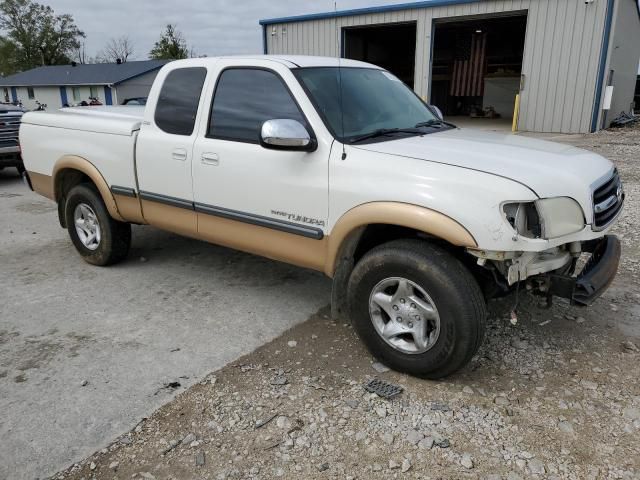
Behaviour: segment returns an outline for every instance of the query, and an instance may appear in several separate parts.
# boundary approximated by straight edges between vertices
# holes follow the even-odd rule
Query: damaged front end
[[[619,239],[611,234],[598,239],[582,242],[574,242],[539,252],[502,252],[482,250],[467,250],[472,255],[477,257],[477,264],[492,273],[496,283],[505,291],[510,291],[514,287],[524,282],[526,289],[532,293],[546,297],[549,304],[554,296],[568,299],[572,305],[585,306],[591,305],[609,286],[616,275],[621,254],[621,247]],[[582,264],[584,256],[588,254],[588,259]]]

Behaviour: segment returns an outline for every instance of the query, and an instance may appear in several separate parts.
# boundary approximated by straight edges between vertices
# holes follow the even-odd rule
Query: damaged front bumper
[[[599,240],[583,244],[583,251],[590,252],[591,256],[577,277],[567,275],[549,274],[548,293],[555,296],[569,299],[573,305],[589,306],[608,288],[616,276],[621,255],[621,245],[619,239],[611,234]]]
[[[478,264],[494,271],[494,277],[504,291],[509,291],[516,285],[526,281],[527,289],[536,294],[547,296],[549,301],[554,296],[568,299],[572,304],[586,306],[591,305],[609,286],[616,275],[621,254],[620,241],[614,236],[608,235],[594,240],[571,243],[540,252],[500,252],[469,250],[472,255],[478,257]],[[585,253],[592,254],[577,277],[574,272],[579,257]]]

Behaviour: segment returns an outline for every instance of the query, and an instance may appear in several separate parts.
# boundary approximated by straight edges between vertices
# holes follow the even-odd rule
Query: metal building
[[[633,105],[634,91],[640,55],[640,9],[638,0],[431,0],[367,8],[262,20],[264,52],[270,54],[296,54],[346,57],[368,61],[385,67],[413,88],[421,97],[440,108],[449,116],[462,115],[480,117],[499,116],[507,120],[513,116],[516,94],[520,97],[518,129],[524,131],[576,133],[593,132],[608,125],[622,111],[629,112]]]

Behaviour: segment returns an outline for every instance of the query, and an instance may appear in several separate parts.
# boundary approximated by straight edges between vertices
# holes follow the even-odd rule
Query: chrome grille
[[[19,127],[20,127],[21,114],[3,114],[0,111],[0,147],[18,146]]]
[[[620,178],[616,168],[611,176],[606,182],[595,189],[593,194],[594,216],[594,229],[603,229],[609,225],[615,218],[622,208],[625,196]]]

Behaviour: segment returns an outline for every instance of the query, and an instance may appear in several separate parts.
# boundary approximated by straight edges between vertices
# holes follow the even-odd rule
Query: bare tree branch
[[[110,39],[106,46],[104,48],[97,56],[97,61],[104,63],[115,63],[119,60],[124,64],[134,53],[134,44],[128,36],[124,35],[119,37]]]

